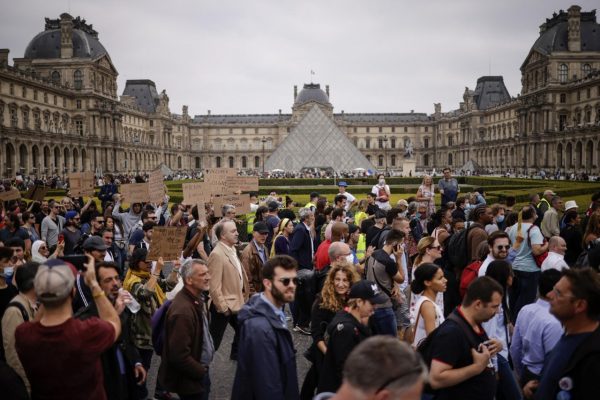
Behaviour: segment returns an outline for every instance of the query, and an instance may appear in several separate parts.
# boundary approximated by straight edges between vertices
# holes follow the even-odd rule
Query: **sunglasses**
[[[290,282],[293,282],[295,286],[297,286],[299,281],[297,277],[293,278],[282,278],[278,280],[286,287],[290,285]]]
[[[102,224],[106,223],[105,222],[104,220],[98,220],[95,222]]]
[[[499,250],[503,250],[501,249],[508,250],[510,249],[510,245],[500,245],[496,247]]]

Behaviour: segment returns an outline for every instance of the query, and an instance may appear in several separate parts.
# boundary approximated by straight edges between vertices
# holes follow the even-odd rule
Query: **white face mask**
[[[350,254],[346,256],[346,261],[352,264],[354,263],[354,255],[352,254]]]
[[[385,181],[384,179],[380,179],[379,181],[379,185],[381,185],[381,186],[385,185]]]
[[[4,274],[3,272],[4,277],[12,277],[12,276],[14,272],[14,268],[12,267],[7,266],[5,267],[4,268]]]

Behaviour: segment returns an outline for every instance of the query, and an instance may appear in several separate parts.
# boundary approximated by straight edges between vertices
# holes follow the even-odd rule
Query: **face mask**
[[[6,266],[5,268],[4,266],[4,272],[3,274],[5,278],[5,279],[9,280],[8,279],[12,278],[14,271],[14,269],[15,268]]]
[[[498,223],[502,223],[504,220],[504,215],[498,215],[496,218],[496,222]]]
[[[341,243],[345,243],[345,238],[343,237],[341,237],[340,240]]]
[[[451,229],[451,225],[449,224],[445,224],[445,229],[448,231],[452,230]]]
[[[379,185],[381,185],[381,186],[385,185],[385,181],[384,179],[380,179],[379,181]]]
[[[471,205],[470,204],[469,202],[465,202],[464,205],[465,208],[467,208]]]
[[[350,254],[345,257],[347,262],[351,263],[352,265],[354,262],[354,255],[352,254]]]

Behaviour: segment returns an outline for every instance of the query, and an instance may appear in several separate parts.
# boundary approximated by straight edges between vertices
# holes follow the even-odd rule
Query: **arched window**
[[[256,168],[260,168],[260,157],[256,156],[254,158],[254,167]]]
[[[74,88],[77,90],[81,90],[83,87],[83,75],[81,71],[82,70],[76,70],[74,73]]]
[[[426,167],[427,166],[429,165],[429,155],[427,154],[426,153],[423,157],[423,163]]]
[[[563,83],[567,82],[568,78],[568,67],[567,65],[563,63],[564,64],[560,64],[558,68],[558,76],[559,82]]]
[[[182,167],[182,159],[180,155],[177,160],[178,169],[181,169]]]
[[[449,153],[448,156],[448,165],[452,165],[453,163],[453,154]]]
[[[378,166],[383,166],[384,160],[384,159],[383,155],[379,155],[378,158]]]
[[[200,169],[201,167],[201,157],[195,157],[195,167],[196,169]]]
[[[587,63],[582,65],[582,77],[586,77],[591,71],[591,65]]]
[[[216,166],[217,168],[221,168],[221,157],[216,157]]]
[[[391,166],[395,167],[396,165],[396,155],[391,155]]]
[[[244,156],[241,158],[242,168],[247,168],[247,158],[248,157]]]
[[[234,168],[234,157],[230,157],[232,156],[228,157],[228,160],[229,168]]]
[[[61,81],[60,73],[57,71],[53,71],[51,75],[51,79],[53,83],[59,85]]]

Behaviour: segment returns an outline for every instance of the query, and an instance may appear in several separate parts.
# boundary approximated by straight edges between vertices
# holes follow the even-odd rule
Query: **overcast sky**
[[[4,1],[0,18],[0,48],[10,48],[10,57],[22,57],[29,41],[44,28],[44,17],[57,18],[63,12],[82,17],[93,25],[119,73],[118,86],[121,95],[127,79],[150,79],[169,95],[171,112],[180,113],[182,104],[187,104],[191,115],[205,114],[209,108],[213,114],[242,114],[290,112],[293,101],[293,86],[313,81],[330,87],[330,99],[336,112],[433,112],[433,103],[441,102],[443,111],[456,109],[466,86],[473,89],[479,76],[501,74],[511,95],[516,96],[520,90],[520,66],[539,34],[539,26],[556,11],[568,8],[573,2],[550,0],[468,0],[430,0],[417,2],[396,0],[337,0],[265,1],[253,0],[189,1],[55,0]],[[598,5],[598,1],[578,0],[584,11],[589,11]]]

